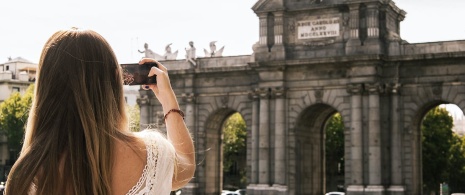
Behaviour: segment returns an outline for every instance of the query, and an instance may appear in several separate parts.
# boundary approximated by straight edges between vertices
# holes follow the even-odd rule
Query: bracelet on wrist
[[[179,114],[182,118],[184,120],[185,115],[184,112],[183,112],[179,109],[172,109],[168,111],[164,116],[164,120],[165,122],[169,114],[174,112]]]

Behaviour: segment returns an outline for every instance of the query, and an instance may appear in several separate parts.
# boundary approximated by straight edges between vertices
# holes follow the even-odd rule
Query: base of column
[[[365,194],[370,195],[384,195],[385,191],[385,188],[383,186],[375,185],[370,185],[365,188]]]
[[[185,185],[181,190],[182,195],[192,195],[196,194],[195,192],[197,191],[198,185],[197,183],[189,183]]]
[[[387,195],[404,195],[405,193],[405,188],[404,186],[400,186],[392,185],[394,186],[390,186],[387,190]]]
[[[288,194],[288,187],[284,185],[275,184],[271,186],[267,184],[249,184],[247,187],[247,195],[284,195]]]
[[[346,194],[349,195],[364,195],[364,186],[360,185],[350,185],[347,187]]]

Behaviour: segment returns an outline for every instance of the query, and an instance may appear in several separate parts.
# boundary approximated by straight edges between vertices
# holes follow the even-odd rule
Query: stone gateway
[[[221,138],[221,127],[226,118],[237,111],[241,114],[247,125],[247,195],[322,195],[330,189],[325,180],[324,127],[328,118],[337,112],[341,114],[345,128],[344,133],[345,146],[343,187],[347,195],[422,195],[421,133],[420,128],[422,118],[428,110],[442,103],[453,103],[465,110],[465,41],[457,41],[411,44],[400,37],[400,25],[406,14],[391,0],[259,0],[252,8],[259,19],[259,36],[252,55],[193,59],[196,66],[185,60],[166,61],[173,87],[186,114],[186,122],[194,137],[198,162],[196,176],[188,186],[182,190],[182,194],[217,195],[222,191]],[[151,93],[140,91],[141,97],[138,101],[141,111],[142,128],[149,124],[158,124],[163,129],[162,109]]]

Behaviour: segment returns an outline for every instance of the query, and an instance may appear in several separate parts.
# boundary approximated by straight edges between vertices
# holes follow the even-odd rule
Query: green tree
[[[462,137],[454,133],[452,141],[452,145],[450,149],[449,164],[450,162],[449,171],[449,179],[448,183],[450,187],[451,191],[452,192],[450,193],[465,192],[465,186],[462,184],[465,184],[465,137],[462,136]]]
[[[339,178],[343,178],[344,172],[344,127],[342,118],[340,113],[336,113],[328,120],[325,131],[325,147],[326,169],[326,181],[328,189],[336,191],[338,185],[344,185],[337,182]]]
[[[437,195],[439,191],[439,184],[443,182],[447,182],[449,178],[450,154],[450,150],[453,140],[453,134],[452,130],[453,126],[453,119],[445,108],[435,107],[426,114],[421,125],[422,137],[422,153],[423,157],[422,161],[423,167],[423,191],[427,194],[434,191]]]
[[[10,97],[0,104],[0,133],[6,136],[7,140],[7,145],[10,152],[10,161],[8,165],[14,164],[21,149],[25,130],[25,124],[26,124],[33,97],[34,85],[30,85],[27,90],[25,94],[21,96],[19,93],[12,93]]]
[[[140,109],[138,105],[136,104],[133,106],[127,104],[126,107],[127,117],[128,115],[129,128],[132,132],[136,132],[140,131]]]
[[[247,134],[245,121],[239,113],[235,113],[228,118],[225,122],[223,126],[223,155],[224,157],[223,162],[224,182],[225,186],[233,186],[237,188],[244,188],[246,185],[246,136]]]

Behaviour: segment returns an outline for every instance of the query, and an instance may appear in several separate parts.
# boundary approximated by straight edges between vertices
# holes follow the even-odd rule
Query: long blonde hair
[[[7,180],[6,194],[17,195],[28,194],[32,186],[38,195],[67,194],[95,194],[104,195],[111,194],[111,173],[113,156],[114,138],[129,141],[134,140],[127,132],[127,118],[125,112],[125,103],[123,93],[121,69],[111,48],[104,38],[95,31],[74,29],[57,31],[44,46],[40,60],[35,90],[35,96],[30,112],[25,135],[24,144],[19,158],[12,168]]]

